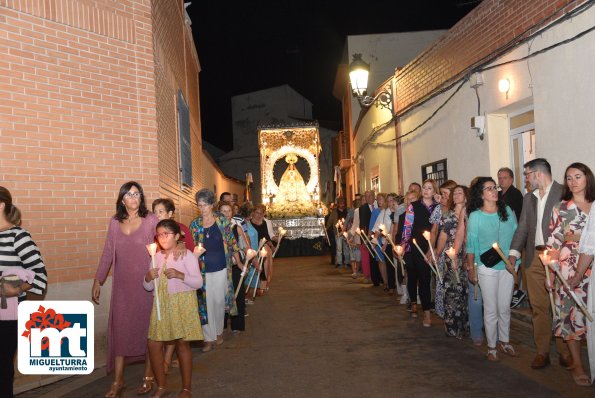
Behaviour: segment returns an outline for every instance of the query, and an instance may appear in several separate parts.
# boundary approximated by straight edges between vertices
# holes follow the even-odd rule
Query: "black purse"
[[[487,267],[490,268],[494,267],[497,264],[503,259],[501,257],[495,248],[491,247],[491,248],[480,255],[480,259],[482,264]],[[499,219],[498,232],[498,242],[499,240],[500,220]]]
[[[482,264],[487,267],[490,268],[494,267],[498,263],[503,260],[502,259],[496,250],[493,247],[491,248],[480,255],[480,259]]]

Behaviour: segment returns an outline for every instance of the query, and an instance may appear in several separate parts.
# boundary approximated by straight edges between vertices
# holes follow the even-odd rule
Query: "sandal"
[[[585,374],[581,374],[583,375],[577,375],[579,376],[573,375],[574,382],[578,385],[581,386],[588,387],[591,385],[591,381],[589,377]]]
[[[155,392],[150,398],[160,398],[165,396],[167,392],[165,387],[158,387]]]
[[[416,318],[418,317],[417,310],[417,306],[416,304],[412,304],[411,306],[411,310],[410,317],[412,318]]]
[[[487,360],[490,361],[495,362],[499,360],[498,358],[497,351],[496,349],[488,349],[487,356]]]
[[[502,342],[499,342],[497,346],[497,350],[502,353],[506,354],[510,356],[515,357],[517,356],[516,352],[514,348],[511,344]]]
[[[115,382],[113,382],[110,387],[110,390],[105,394],[104,398],[118,398],[124,390],[125,386],[124,382],[119,383]]]
[[[432,322],[431,321],[431,316],[429,310],[428,312],[424,311],[424,318],[422,322],[423,326],[426,327],[431,327]]]
[[[185,389],[182,389],[178,395],[178,398],[182,398],[191,397],[192,395],[192,391],[188,389],[184,388]]]
[[[154,381],[154,377],[150,376],[146,376],[144,377],[143,377],[141,386],[137,389],[137,395],[143,395],[147,394],[153,389]]]

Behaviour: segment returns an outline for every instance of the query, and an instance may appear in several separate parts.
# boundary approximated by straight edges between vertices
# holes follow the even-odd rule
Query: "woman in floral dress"
[[[448,202],[453,189],[457,186],[456,182],[452,180],[448,180],[439,186],[439,195],[436,195],[435,200],[441,204],[435,208],[430,217],[430,223],[432,224],[431,233],[431,241],[433,244],[437,244],[437,237],[439,236],[442,229],[442,220],[444,215],[448,210]],[[444,294],[445,292],[444,281],[440,282],[439,278],[435,278],[436,288],[434,298],[434,307],[436,315],[442,318],[444,317]],[[441,275],[445,274],[445,265],[442,256],[438,256],[436,265]],[[436,253],[441,253],[437,249]]]
[[[595,196],[595,179],[590,169],[582,163],[573,163],[565,170],[565,184],[561,202],[553,208],[550,224],[550,233],[547,244],[552,250],[551,254],[553,258],[558,258],[561,274],[566,279],[572,279],[576,273],[579,254],[579,241]],[[554,291],[556,310],[554,325],[554,334],[558,337],[562,337],[568,345],[573,363],[573,379],[579,385],[590,385],[590,379],[586,374],[581,362],[581,341],[586,340],[586,320],[584,315],[575,303],[573,299],[557,280]],[[591,270],[587,270],[583,275],[582,279],[573,290],[575,294],[586,306]],[[552,281],[555,276],[551,275]]]
[[[454,246],[455,237],[460,217],[464,217],[465,206],[468,188],[464,186],[457,186],[448,201],[447,208],[449,209],[442,216],[438,241],[437,249],[440,254],[440,261],[444,266],[444,316],[445,332],[447,336],[454,337],[461,339],[467,335],[469,331],[467,302],[468,290],[467,278],[461,267],[462,261],[465,257],[465,252],[464,247],[457,252],[457,262],[455,265],[446,253],[449,249]]]

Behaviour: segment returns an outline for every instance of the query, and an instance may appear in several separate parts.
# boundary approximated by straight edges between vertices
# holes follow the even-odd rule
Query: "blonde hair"
[[[383,193],[377,193],[376,195],[376,199],[378,199],[378,197],[382,197],[384,199],[383,204],[383,209],[386,209],[388,206],[387,194]]]

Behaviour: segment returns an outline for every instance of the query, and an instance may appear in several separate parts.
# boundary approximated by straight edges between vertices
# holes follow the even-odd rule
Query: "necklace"
[[[215,224],[211,225],[210,227],[206,228],[206,238],[209,239],[210,237],[210,231],[211,227]]]

